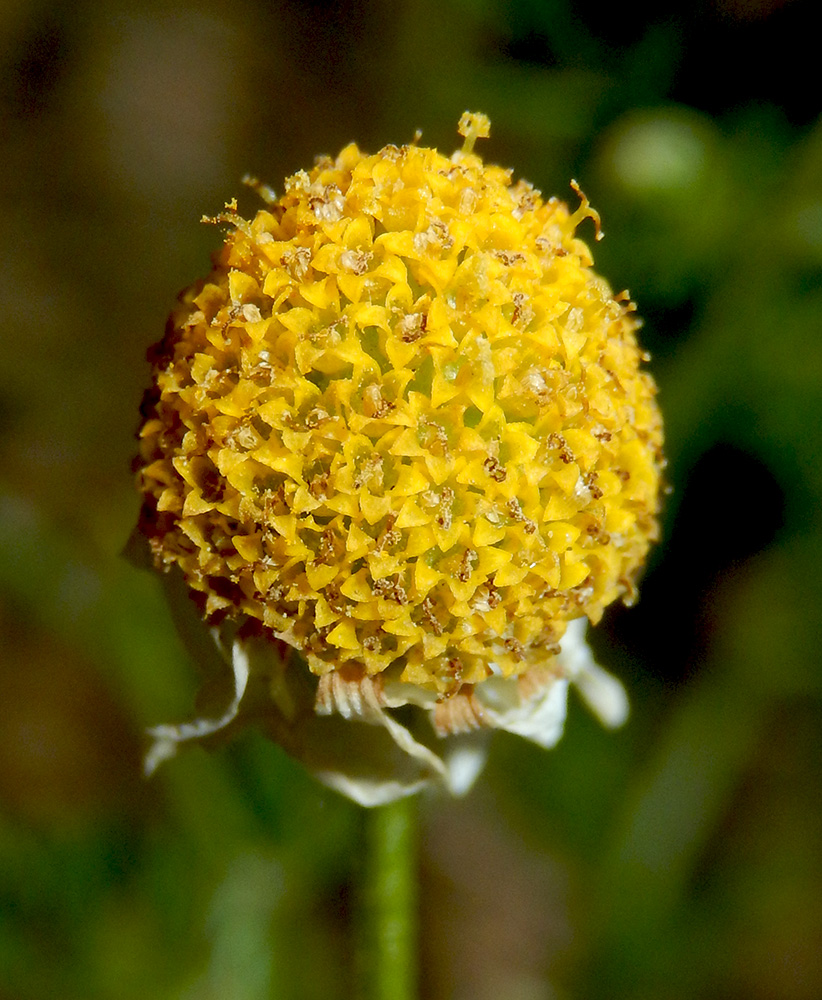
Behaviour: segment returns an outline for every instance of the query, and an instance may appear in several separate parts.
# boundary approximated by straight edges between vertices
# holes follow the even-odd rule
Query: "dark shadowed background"
[[[480,152],[564,199],[575,176],[602,215],[606,239],[595,247],[598,270],[638,301],[667,424],[670,486],[663,532],[634,610],[614,609],[592,638],[601,660],[629,686],[634,714],[624,731],[608,735],[574,702],[563,743],[551,754],[499,735],[485,776],[466,801],[424,800],[421,864],[423,1000],[714,1000],[816,1000],[822,993],[822,169],[817,4],[800,0],[680,0],[644,17],[567,0],[161,3],[20,0],[0,10],[0,1000],[341,1000],[351,992],[350,928],[360,821],[358,809],[316,785],[277,749],[253,734],[213,756],[196,750],[165,766],[150,783],[140,777],[143,728],[190,712],[197,677],[176,639],[155,581],[119,557],[139,508],[129,470],[149,345],[158,339],[177,290],[205,272],[221,232],[198,221],[236,193],[249,211],[255,201],[239,182],[249,172],[281,189],[282,177],[355,139],[367,151],[414,137],[448,152],[457,145],[456,120],[466,108],[490,114],[493,133]]]

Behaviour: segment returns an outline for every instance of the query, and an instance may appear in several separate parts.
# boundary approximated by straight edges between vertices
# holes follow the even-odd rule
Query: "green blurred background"
[[[457,146],[456,121],[466,107],[490,114],[493,134],[481,153],[573,203],[568,181],[575,176],[602,214],[606,239],[595,247],[598,270],[638,300],[667,423],[670,486],[663,535],[634,610],[613,610],[593,638],[600,660],[627,682],[635,711],[621,733],[605,734],[574,702],[564,742],[551,754],[498,735],[486,774],[466,801],[422,800],[421,865],[423,1000],[563,1000],[572,998],[814,1000],[822,995],[822,580],[822,127],[814,3],[797,0],[681,0],[646,15],[561,0],[449,0],[160,3],[25,0],[0,6],[0,769],[0,1000],[257,1000],[351,996],[351,932],[362,818],[356,808],[315,784],[277,749],[252,734],[213,756],[196,750],[165,766],[150,783],[139,776],[144,727],[188,715],[197,679],[172,630],[156,581],[119,557],[139,507],[128,472],[149,344],[158,339],[176,291],[204,272],[220,232],[198,222],[234,194],[254,205],[238,181],[248,171],[272,183],[354,138],[369,151],[414,135],[447,151]]]

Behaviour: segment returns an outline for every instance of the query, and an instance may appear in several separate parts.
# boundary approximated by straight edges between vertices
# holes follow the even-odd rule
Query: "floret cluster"
[[[634,594],[634,581],[656,532],[662,437],[653,381],[642,369],[633,305],[592,271],[592,254],[575,229],[592,212],[585,197],[576,211],[480,159],[469,148],[485,121],[468,115],[461,124],[468,148],[449,157],[414,143],[366,155],[354,145],[289,178],[279,199],[257,184],[268,204],[248,221],[231,202],[219,218],[229,230],[209,276],[184,292],[153,358],[154,383],[145,400],[137,475],[144,500],[140,526],[160,568],[179,567],[208,620],[239,616],[298,649],[318,676],[347,667],[419,686],[442,699],[492,676],[518,676],[535,664],[550,664],[569,621],[584,616],[596,623],[608,603]]]

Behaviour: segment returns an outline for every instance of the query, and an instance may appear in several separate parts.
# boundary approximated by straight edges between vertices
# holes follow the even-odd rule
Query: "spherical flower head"
[[[474,140],[488,134],[487,118],[466,113],[459,123],[466,146],[449,157],[415,143],[366,156],[354,144],[287,179],[281,198],[252,180],[267,206],[247,221],[232,201],[218,218],[229,231],[208,277],[185,291],[153,356],[154,382],[144,402],[138,477],[144,503],[139,525],[158,567],[181,578],[236,678],[232,721],[247,694],[242,678],[264,673],[281,741],[295,743],[293,684],[308,684],[312,711],[379,722],[398,746],[394,725],[432,756],[439,754],[396,721],[391,709],[410,703],[425,709],[439,737],[497,725],[549,745],[560,735],[567,678],[585,675],[588,689],[609,689],[603,710],[617,721],[623,704],[584,652],[581,628],[617,598],[633,599],[636,579],[657,529],[662,433],[653,380],[641,369],[634,306],[593,272],[590,249],[575,233],[584,218],[600,222],[583,195],[575,212],[473,153]]]

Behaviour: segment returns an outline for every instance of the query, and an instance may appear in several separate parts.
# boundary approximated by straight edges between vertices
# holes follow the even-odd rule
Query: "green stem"
[[[369,1000],[415,1000],[417,984],[417,931],[416,802],[414,798],[404,798],[387,805],[367,810],[365,816],[366,866],[365,925],[363,965],[364,996]]]

